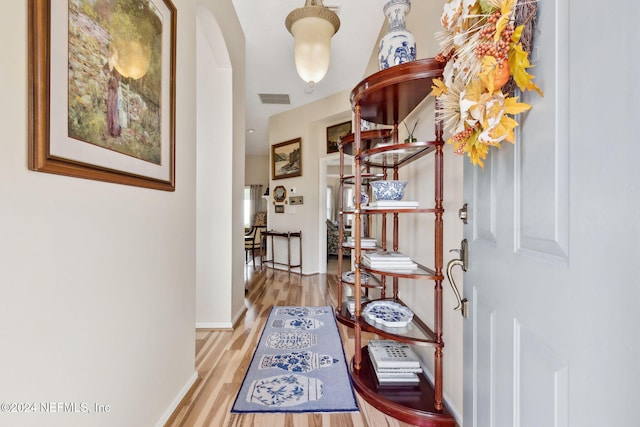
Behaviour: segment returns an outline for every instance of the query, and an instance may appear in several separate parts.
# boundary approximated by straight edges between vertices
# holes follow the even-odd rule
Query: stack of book
[[[389,340],[369,340],[368,347],[369,354],[379,385],[414,385],[419,383],[420,379],[419,375],[422,371],[419,359],[416,354],[408,344]]]
[[[419,206],[418,201],[398,200],[377,200],[370,203],[365,207],[368,209],[414,209]]]
[[[355,300],[354,296],[348,296],[347,299],[347,308],[350,315],[353,316],[355,315]],[[369,301],[368,297],[363,295],[362,297],[361,295],[361,304],[363,304]]]
[[[388,270],[411,270],[417,268],[417,264],[411,260],[411,258],[399,252],[385,251],[374,251],[365,253],[362,257],[362,262],[367,266],[373,269]]]
[[[364,238],[364,237],[360,239],[361,244],[361,248],[375,248],[378,241],[374,238]],[[351,247],[355,247],[355,242],[354,237],[350,236],[347,240],[347,245]]]

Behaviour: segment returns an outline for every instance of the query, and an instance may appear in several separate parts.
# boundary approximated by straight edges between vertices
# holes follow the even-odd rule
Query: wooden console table
[[[264,259],[261,253],[261,265],[264,265],[269,262],[274,269],[276,264],[286,266],[290,275],[292,268],[299,268],[301,275],[302,273],[302,231],[294,232],[282,232],[271,230],[269,230],[262,233],[264,239],[270,239],[271,245],[271,259]],[[287,262],[275,262],[274,239],[275,237],[282,238],[286,238],[287,242]],[[291,263],[291,238],[298,238],[299,242],[299,264],[293,265]]]

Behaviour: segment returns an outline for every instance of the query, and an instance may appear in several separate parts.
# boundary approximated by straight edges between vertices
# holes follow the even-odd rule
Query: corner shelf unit
[[[354,133],[347,136],[340,142],[340,231],[344,214],[353,215],[352,244],[347,244],[341,232],[338,262],[338,306],[336,310],[337,320],[354,329],[355,343],[355,355],[349,368],[353,384],[364,399],[383,412],[400,420],[419,426],[455,426],[455,421],[443,403],[442,377],[443,373],[442,299],[443,265],[443,130],[441,120],[436,116],[434,141],[404,142],[398,141],[398,125],[431,93],[432,79],[442,77],[443,65],[430,57],[398,65],[378,72],[360,82],[351,92],[351,102],[355,115]],[[432,383],[421,374],[419,385],[389,387],[379,385],[368,354],[367,346],[363,346],[362,332],[370,332],[384,339],[390,339],[418,346],[428,346],[434,348],[434,378]],[[434,156],[434,205],[427,208],[369,208],[361,203],[359,191],[368,190],[370,182],[382,179],[399,180],[399,169],[425,156]],[[399,217],[407,215],[431,215],[434,219],[434,257],[432,266],[417,265],[415,269],[398,271],[371,268],[362,263],[363,252],[369,250],[399,251]],[[369,323],[361,314],[366,305],[374,301],[385,300],[407,306],[398,296],[400,278],[418,282],[433,283],[434,303],[432,320],[424,321],[415,314],[409,324],[400,328]],[[380,216],[381,233],[380,242],[375,248],[362,246],[362,236],[372,236],[370,219],[372,215]],[[354,268],[352,280],[344,280],[342,272],[342,248],[351,248]],[[356,195],[353,208],[344,209],[343,185],[354,185]],[[392,128],[369,131],[361,131],[361,119]],[[392,217],[393,225],[392,248],[387,249],[387,216]],[[351,288],[355,305],[353,316],[347,309],[346,288]],[[353,175],[344,175],[345,155],[353,156]],[[380,290],[380,298],[369,301],[369,292],[371,288]],[[392,288],[392,295],[386,296],[387,287]],[[369,283],[361,281],[365,272]]]

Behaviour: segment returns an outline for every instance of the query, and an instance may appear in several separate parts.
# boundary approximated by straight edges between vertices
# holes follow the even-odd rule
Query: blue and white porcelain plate
[[[354,283],[355,281],[355,271],[350,271],[343,273],[343,281],[349,282],[350,283]],[[370,276],[368,273],[361,271],[361,283],[363,284],[367,284],[369,280]]]
[[[375,301],[368,304],[363,310],[362,314],[369,323],[378,324],[389,327],[405,327],[410,323],[413,317],[413,312],[407,307],[400,304],[389,301]]]

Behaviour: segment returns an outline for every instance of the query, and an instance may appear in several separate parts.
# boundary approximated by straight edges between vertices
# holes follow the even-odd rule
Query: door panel
[[[568,255],[568,219],[569,187],[568,127],[569,123],[568,98],[569,85],[568,50],[568,1],[538,2],[538,20],[540,31],[535,32],[531,57],[534,64],[535,83],[544,90],[545,95],[542,100],[537,93],[526,92],[520,95],[521,100],[533,106],[533,110],[522,115],[517,132],[517,143],[515,147],[515,188],[516,250],[522,254],[537,256],[566,263]]]
[[[469,264],[464,276],[464,296],[469,299],[470,315],[464,322],[464,427],[566,427],[637,426],[640,419],[640,336],[637,329],[640,322],[640,277],[636,263],[640,258],[640,152],[637,135],[638,98],[628,91],[638,92],[637,77],[640,73],[640,57],[626,55],[640,43],[640,28],[635,24],[640,8],[637,2],[623,0],[616,19],[606,18],[596,0],[574,1],[571,16],[568,1],[538,2],[538,25],[535,33],[532,72],[546,95],[524,94],[522,100],[532,105],[532,109],[519,117],[515,147],[507,143],[489,154],[484,170],[474,167],[465,158],[464,197],[469,213],[463,233],[469,244]],[[597,48],[627,59],[624,67],[619,67],[613,79],[600,72],[600,61],[590,56]],[[609,87],[605,93],[621,96],[598,96],[599,74]]]
[[[568,357],[563,346],[555,348],[553,343],[566,332],[559,324],[557,332],[545,327],[565,314],[546,311],[548,300],[541,296],[543,280],[551,273],[550,268],[566,268],[569,254],[569,223],[568,210],[569,166],[567,128],[567,70],[559,56],[566,55],[566,2],[540,2],[539,7],[539,20],[542,24],[541,31],[536,34],[534,52],[536,83],[546,91],[543,99],[536,94],[523,94],[523,101],[531,104],[534,109],[518,118],[515,147],[505,143],[502,150],[493,150],[487,157],[484,169],[465,164],[464,191],[470,207],[469,223],[465,228],[465,236],[469,242],[470,266],[464,277],[466,297],[471,296],[471,316],[465,325],[465,349],[471,343],[471,351],[465,351],[465,366],[473,366],[473,373],[465,372],[465,381],[473,381],[473,387],[465,389],[465,426],[492,427],[568,427]],[[549,317],[544,323],[536,320],[541,316]],[[474,421],[467,425],[470,415]]]
[[[514,384],[516,416],[513,423],[514,427],[538,427],[542,426],[557,427],[563,427],[568,426],[568,367],[566,363],[557,358],[555,354],[537,337],[515,320],[514,324],[515,350]],[[539,408],[549,408],[544,410]]]

